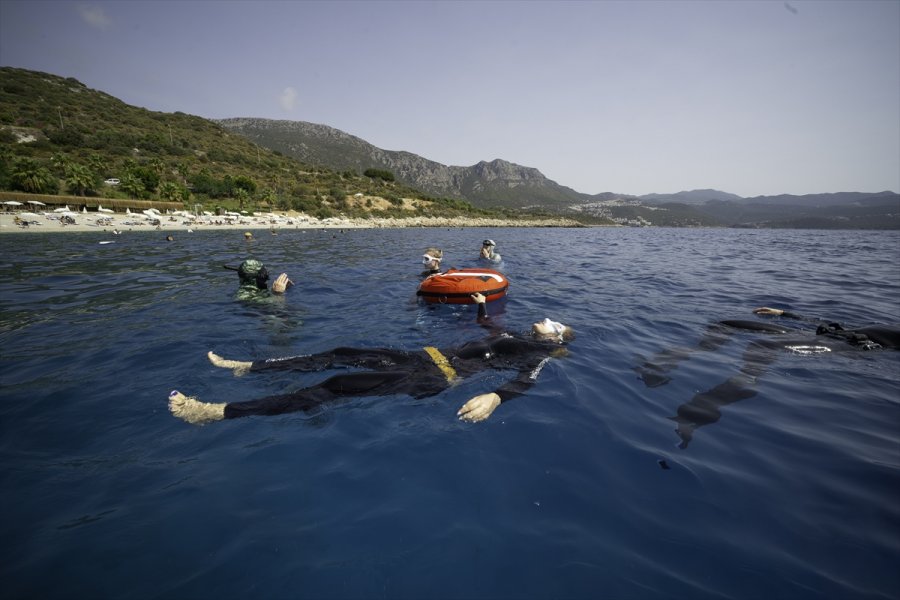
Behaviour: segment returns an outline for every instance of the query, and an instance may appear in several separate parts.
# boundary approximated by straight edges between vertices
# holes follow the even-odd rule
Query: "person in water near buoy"
[[[762,307],[753,310],[754,314],[780,317],[815,324],[815,331],[807,331],[778,323],[744,320],[725,320],[710,325],[696,348],[674,348],[662,352],[636,369],[646,386],[653,388],[667,384],[670,380],[668,374],[694,353],[700,351],[714,351],[726,344],[737,331],[747,331],[771,334],[769,337],[751,342],[743,355],[743,363],[738,374],[711,389],[695,394],[691,400],[679,406],[672,420],[676,421],[682,449],[687,448],[697,428],[716,422],[721,418],[720,407],[755,396],[756,392],[753,387],[768,365],[773,362],[785,351],[798,355],[814,356],[850,351],[900,350],[900,325],[876,325],[845,329],[839,324],[806,317],[781,309]]]
[[[550,358],[566,354],[565,343],[575,337],[570,327],[548,319],[533,324],[529,337],[496,331],[486,313],[484,296],[472,294],[478,306],[478,322],[493,332],[487,338],[452,348],[427,347],[420,351],[407,351],[384,348],[338,348],[317,354],[250,361],[227,360],[209,351],[208,358],[215,366],[231,369],[236,376],[273,371],[289,371],[314,372],[343,367],[360,367],[368,370],[335,375],[317,385],[292,392],[243,402],[206,403],[173,390],[169,396],[169,409],[176,416],[190,423],[197,424],[252,415],[271,415],[314,410],[324,403],[348,397],[384,396],[405,394],[417,399],[433,396],[448,388],[457,381],[489,369],[518,371],[517,376],[494,391],[471,398],[456,412],[459,419],[475,423],[487,419],[500,404],[522,395],[531,387]]]
[[[259,300],[269,297],[270,293],[278,295],[283,294],[293,283],[286,273],[282,273],[273,281],[270,290],[268,285],[269,273],[262,262],[254,259],[244,260],[238,268],[225,265],[226,269],[237,271],[240,283],[237,295],[238,300],[248,301]]]
[[[441,263],[444,254],[440,248],[428,247],[423,255],[422,262],[426,269],[420,274],[424,277],[435,274],[440,273]]]
[[[495,252],[496,244],[492,239],[485,239],[483,242],[479,257],[481,259],[493,262],[499,262],[502,260],[500,255]]]

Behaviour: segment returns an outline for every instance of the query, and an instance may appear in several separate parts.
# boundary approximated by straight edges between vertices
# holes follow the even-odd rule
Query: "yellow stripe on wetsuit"
[[[458,376],[455,370],[451,365],[448,359],[435,347],[424,347],[424,351],[430,356],[434,363],[443,373],[449,382],[451,382]]]

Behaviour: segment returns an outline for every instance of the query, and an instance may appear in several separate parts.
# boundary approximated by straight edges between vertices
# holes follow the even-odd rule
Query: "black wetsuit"
[[[281,370],[313,372],[342,367],[361,368],[366,370],[335,375],[316,385],[286,394],[270,396],[255,400],[226,404],[225,419],[253,415],[272,415],[313,409],[322,403],[344,397],[407,395],[417,398],[433,396],[449,387],[454,380],[487,370],[516,370],[518,376],[495,390],[502,403],[522,394],[534,383],[540,371],[552,355],[560,349],[560,343],[501,333],[454,348],[440,349],[430,348],[419,351],[405,351],[382,348],[364,349],[341,347],[319,354],[253,361],[250,372]],[[479,307],[480,321],[485,316],[482,303]]]
[[[888,349],[900,350],[900,325],[874,325],[846,330],[837,323],[828,323],[784,311],[782,317],[818,324],[814,333],[775,323],[750,320],[726,320],[710,325],[695,349],[681,348],[666,350],[636,369],[647,387],[658,387],[669,382],[668,374],[695,351],[714,351],[726,343],[738,330],[775,334],[751,342],[744,353],[739,373],[708,390],[700,392],[678,407],[676,416],[671,417],[678,425],[676,430],[682,441],[680,447],[686,448],[697,428],[717,422],[721,416],[720,408],[756,395],[755,382],[783,350],[804,354],[824,354],[832,352]]]

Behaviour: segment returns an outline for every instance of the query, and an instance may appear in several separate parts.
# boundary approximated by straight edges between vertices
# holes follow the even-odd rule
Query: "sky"
[[[551,180],[586,194],[609,192],[639,195],[711,188],[743,196],[900,190],[900,0],[854,1],[751,0],[655,1],[310,1],[124,0],[110,1],[0,0],[0,65],[71,77],[133,105],[165,113],[178,111],[207,118],[252,117],[312,122],[334,127],[386,150],[404,150],[446,165],[463,166],[499,159],[537,169]]]

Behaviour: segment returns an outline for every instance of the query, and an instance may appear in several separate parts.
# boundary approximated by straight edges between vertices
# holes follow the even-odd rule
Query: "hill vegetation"
[[[708,226],[841,229],[900,229],[900,195],[894,192],[791,195],[749,198],[709,189],[637,197],[609,192],[593,195],[583,194],[545,178],[540,171],[498,159],[464,167],[445,166],[408,152],[383,150],[335,128],[305,122],[242,118],[213,121],[179,112],[162,113],[131,106],[107,94],[90,89],[75,79],[20,69],[0,68],[0,191],[52,194],[123,201],[136,199],[175,202],[194,210],[293,210],[317,217],[481,217],[511,220],[566,216],[587,224],[619,223],[635,226],[704,227]]]
[[[479,209],[463,199],[434,197],[397,181],[390,171],[373,164],[360,169],[337,170],[305,163],[258,145],[212,121],[180,112],[162,113],[131,106],[107,94],[89,88],[75,79],[14,68],[0,68],[0,190],[106,198],[178,201],[191,209],[198,205],[204,210],[296,210],[320,218],[335,216],[360,217],[459,216],[517,218],[518,212]]]

